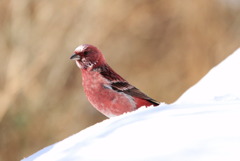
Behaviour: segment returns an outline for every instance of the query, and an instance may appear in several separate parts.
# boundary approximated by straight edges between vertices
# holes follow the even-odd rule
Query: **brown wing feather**
[[[155,105],[157,105],[161,104],[157,101],[149,97],[143,93],[138,89],[135,87],[131,85],[119,75],[115,72],[114,71],[110,66],[106,64],[106,65],[100,67],[95,69],[95,71],[97,71],[105,78],[111,82],[114,82],[110,85],[113,90],[117,90],[116,91],[125,93],[134,97],[140,98],[146,100]]]
[[[157,101],[149,97],[145,94],[140,91],[140,90],[126,82],[115,82],[111,84],[112,89],[118,91],[118,92],[122,92],[132,96],[135,97],[139,98],[144,99],[154,104],[154,105],[158,105],[161,104]]]

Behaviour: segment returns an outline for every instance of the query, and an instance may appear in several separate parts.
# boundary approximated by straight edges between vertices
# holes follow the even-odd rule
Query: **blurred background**
[[[238,0],[200,0],[196,1],[188,0],[134,0],[130,1],[126,0],[90,0],[67,0],[0,0],[0,7],[0,109],[0,161],[10,161],[22,159],[41,149],[76,133],[106,118],[92,107],[85,96],[81,83],[81,74],[75,63],[69,59],[75,48],[80,44],[87,43],[97,46],[104,54],[109,64],[121,75],[134,85],[153,98],[162,102],[172,103],[185,91],[199,80],[214,66],[220,62],[238,48],[240,43],[240,4]]]

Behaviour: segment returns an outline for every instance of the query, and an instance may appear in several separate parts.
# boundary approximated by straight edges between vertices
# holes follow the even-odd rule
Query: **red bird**
[[[99,111],[103,114],[108,117],[117,116],[127,112],[130,112],[135,110],[142,106],[152,106],[150,105],[156,106],[160,104],[160,103],[149,97],[143,93],[138,89],[130,84],[113,70],[106,62],[104,57],[100,50],[93,46],[88,44],[84,44],[77,47],[74,52],[74,55],[71,56],[70,59],[75,60],[77,65],[81,69],[82,75],[82,82],[84,89],[86,95],[87,95],[88,99],[93,106]]]

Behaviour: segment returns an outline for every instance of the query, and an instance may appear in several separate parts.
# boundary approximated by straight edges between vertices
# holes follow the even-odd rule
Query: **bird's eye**
[[[89,51],[84,51],[84,53],[83,53],[85,56],[89,54]]]

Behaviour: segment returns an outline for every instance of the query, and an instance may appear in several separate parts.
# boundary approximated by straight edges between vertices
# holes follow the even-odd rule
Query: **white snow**
[[[235,101],[239,102],[240,100],[240,49],[238,49],[235,53],[231,55],[227,58],[220,64],[215,67],[201,80],[194,86],[191,88],[178,99],[175,103],[196,103],[209,102],[216,103],[230,101]]]
[[[178,101],[170,105],[162,104],[158,107],[141,108],[139,110],[106,120],[90,127],[64,140],[45,148],[22,161],[32,161],[30,160],[43,161],[49,160],[53,161],[57,160],[62,161],[74,160],[89,161],[143,161],[147,160],[156,161],[162,160],[167,161],[204,161],[223,160],[240,161],[240,78],[240,48],[235,53],[230,56],[220,64],[214,68],[201,80],[180,97]]]

